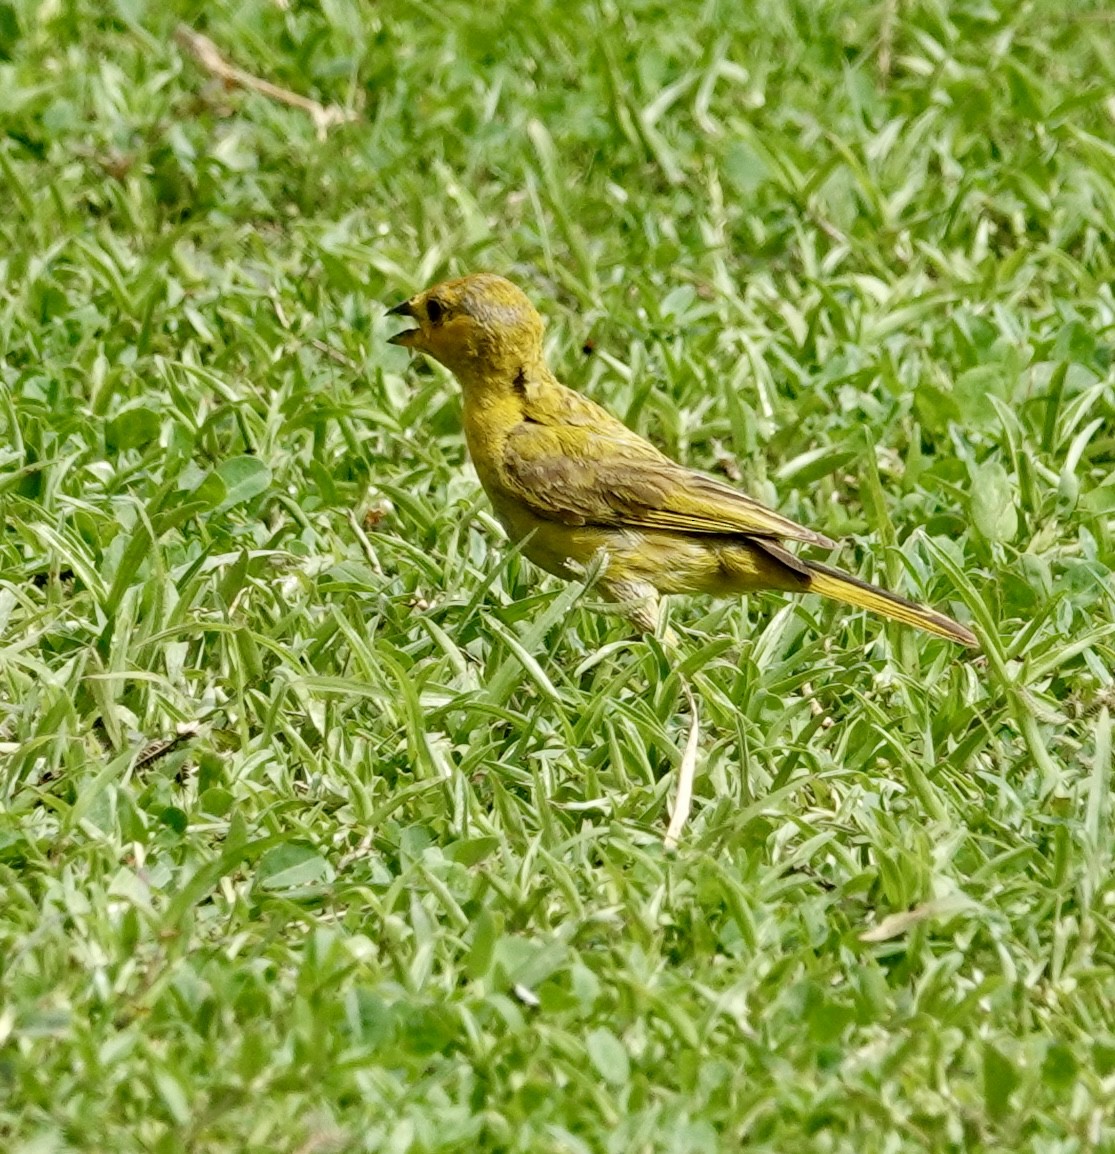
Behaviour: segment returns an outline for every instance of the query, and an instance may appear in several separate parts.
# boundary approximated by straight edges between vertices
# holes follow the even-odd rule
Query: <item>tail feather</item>
[[[903,623],[920,628],[930,633],[950,639],[970,647],[979,647],[979,643],[972,631],[945,615],[869,584],[847,573],[809,560],[807,564],[810,576],[809,590],[848,605],[867,609]]]

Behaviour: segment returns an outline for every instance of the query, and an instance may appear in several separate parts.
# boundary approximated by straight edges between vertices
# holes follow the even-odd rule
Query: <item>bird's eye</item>
[[[444,309],[441,303],[435,298],[432,298],[426,302],[426,311],[429,322],[433,325],[438,325],[442,321],[444,313]]]

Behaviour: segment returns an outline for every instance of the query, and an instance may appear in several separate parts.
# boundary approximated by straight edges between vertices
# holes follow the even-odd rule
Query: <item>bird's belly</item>
[[[571,526],[541,518],[516,501],[501,501],[493,495],[493,509],[512,541],[521,544],[524,555],[533,562],[549,572],[567,579],[573,579],[580,575],[601,550],[626,552],[635,546],[637,534],[590,527]]]
[[[740,537],[673,533],[659,530],[626,529],[597,526],[572,526],[540,518],[517,503],[493,500],[494,510],[513,541],[522,542],[523,554],[546,571],[567,579],[576,579],[602,554],[607,558],[603,579],[609,584],[624,583],[649,584],[662,594],[685,593],[736,594],[759,589],[791,589],[801,585],[783,567]]]

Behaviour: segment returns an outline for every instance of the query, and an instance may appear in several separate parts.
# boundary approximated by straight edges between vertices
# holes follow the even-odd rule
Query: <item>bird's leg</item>
[[[660,607],[656,588],[648,582],[635,580],[622,580],[613,582],[602,582],[602,590],[609,599],[616,603],[617,611],[632,622],[641,631],[653,633],[657,631],[660,615]]]
[[[661,607],[657,588],[651,582],[633,578],[608,580],[606,576],[611,558],[607,550],[601,548],[586,567],[568,559],[565,566],[584,580],[587,588],[597,581],[600,590],[607,599],[615,605],[615,611],[629,621],[642,633],[658,634],[661,617]],[[668,626],[662,639],[669,645],[675,645],[678,637]]]

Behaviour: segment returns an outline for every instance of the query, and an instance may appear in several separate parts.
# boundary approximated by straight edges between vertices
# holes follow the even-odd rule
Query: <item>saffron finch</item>
[[[437,284],[390,310],[390,314],[413,319],[415,326],[390,338],[391,343],[432,356],[457,376],[463,392],[463,426],[469,453],[499,520],[527,557],[549,572],[568,579],[578,578],[594,560],[602,562],[601,587],[642,629],[656,627],[660,594],[703,593],[724,596],[762,590],[817,593],[851,606],[864,608],[967,646],[979,646],[973,632],[944,614],[907,600],[822,563],[798,557],[783,546],[783,540],[834,549],[833,541],[767,508],[727,484],[675,462],[591,400],[561,384],[543,360],[543,320],[523,292],[502,276],[480,273]]]

